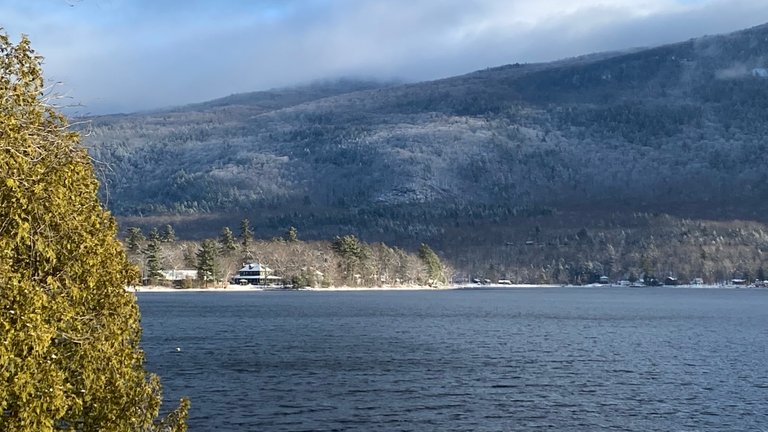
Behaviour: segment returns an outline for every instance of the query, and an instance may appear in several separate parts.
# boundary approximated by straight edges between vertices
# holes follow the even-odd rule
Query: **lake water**
[[[190,431],[653,431],[768,431],[768,290],[751,289],[595,288],[374,292],[139,293],[148,369],[161,375],[167,400],[186,395],[192,399]]]

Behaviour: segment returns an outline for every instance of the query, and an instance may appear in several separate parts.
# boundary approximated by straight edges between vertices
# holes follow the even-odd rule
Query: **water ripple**
[[[189,431],[543,431],[677,431],[764,430],[768,422],[768,380],[764,365],[768,334],[768,290],[685,290],[553,289],[542,290],[364,293],[310,293],[140,294],[147,367],[161,374],[167,401],[187,394],[193,399]]]

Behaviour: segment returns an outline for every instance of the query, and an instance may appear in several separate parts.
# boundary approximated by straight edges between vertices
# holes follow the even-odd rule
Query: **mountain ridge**
[[[111,167],[101,175],[109,208],[127,223],[142,224],[142,220],[183,220],[180,233],[193,237],[214,235],[216,227],[248,216],[263,237],[275,236],[291,225],[300,226],[309,239],[355,233],[366,239],[410,245],[426,239],[440,244],[446,232],[475,224],[500,226],[573,213],[667,213],[681,218],[740,219],[766,222],[768,196],[767,147],[768,122],[761,114],[768,110],[768,81],[758,72],[768,66],[768,24],[725,35],[704,37],[658,47],[589,55],[547,63],[502,66],[429,82],[402,84],[343,81],[321,85],[237,95],[162,112],[91,118],[90,134],[84,140],[94,158]]]

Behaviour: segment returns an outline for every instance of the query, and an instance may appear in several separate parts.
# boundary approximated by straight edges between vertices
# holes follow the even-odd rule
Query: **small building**
[[[675,286],[679,285],[679,282],[677,278],[675,277],[669,276],[664,279],[664,285],[669,286]]]
[[[184,287],[184,286],[197,278],[197,270],[189,269],[169,269],[165,270],[160,270],[159,272],[161,276],[154,281],[164,286]],[[150,281],[147,279],[143,281],[146,286]]]
[[[648,277],[643,280],[643,284],[646,286],[657,287],[657,286],[661,286],[662,284],[659,280],[653,277]]]
[[[171,270],[161,270],[160,272],[162,275],[164,280],[169,281],[182,281],[188,279],[197,279],[197,270],[181,269],[173,269]]]
[[[704,284],[704,282],[702,278],[694,278],[691,282],[690,284],[696,286],[700,286]]]
[[[231,283],[243,285],[266,285],[280,280],[281,278],[271,275],[272,269],[264,265],[257,263],[244,264],[244,265],[231,280]]]
[[[600,276],[598,282],[600,284],[606,285],[610,283],[610,281],[608,277],[606,276]]]

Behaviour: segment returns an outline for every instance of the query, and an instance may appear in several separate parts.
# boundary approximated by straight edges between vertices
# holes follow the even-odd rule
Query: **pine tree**
[[[158,237],[150,234],[150,239],[147,244],[144,254],[147,274],[145,276],[151,280],[155,280],[160,277],[162,277],[161,268],[160,255],[161,251]]]
[[[220,235],[219,240],[221,247],[224,252],[231,252],[235,250],[236,246],[234,237],[233,233],[229,227],[224,227]]]
[[[427,269],[427,273],[430,284],[442,284],[446,283],[446,279],[443,265],[440,259],[434,251],[426,244],[422,243],[418,251],[419,258],[423,261]]]
[[[44,88],[40,57],[35,54],[26,38],[14,45],[5,34],[0,34],[0,219],[0,388],[0,431],[44,431],[63,430],[86,431],[185,431],[186,401],[162,424],[156,421],[161,400],[159,380],[144,369],[138,306],[133,295],[125,291],[125,286],[138,278],[138,270],[127,262],[122,246],[118,240],[115,220],[102,207],[97,196],[98,185],[88,154],[79,144],[78,134],[69,131],[66,119],[41,100]]]
[[[247,251],[249,250],[253,237],[253,232],[251,229],[248,219],[242,219],[240,222],[240,236],[241,244],[244,250]]]
[[[208,281],[214,281],[216,277],[215,259],[218,251],[217,246],[215,241],[209,239],[202,242],[196,254],[197,260],[196,268],[198,273],[198,279],[204,282],[204,286],[207,286]]]
[[[332,249],[338,254],[341,259],[340,263],[340,268],[347,282],[357,282],[354,275],[367,276],[360,273],[365,273],[365,268],[370,254],[366,245],[362,244],[356,236],[351,235],[340,237],[336,237],[332,244]]]
[[[176,236],[175,232],[173,228],[170,224],[166,224],[163,229],[163,231],[161,235],[160,236],[161,241],[164,242],[172,242],[176,240]]]
[[[298,241],[298,232],[296,228],[292,226],[287,230],[285,237],[285,240],[289,242],[294,242]]]
[[[158,242],[162,239],[157,228],[153,227],[150,231],[148,235],[149,242],[150,241],[154,241]]]
[[[126,239],[127,247],[130,252],[137,253],[141,250],[141,244],[145,239],[143,234],[140,228],[136,227],[129,227],[127,231],[127,237]]]

